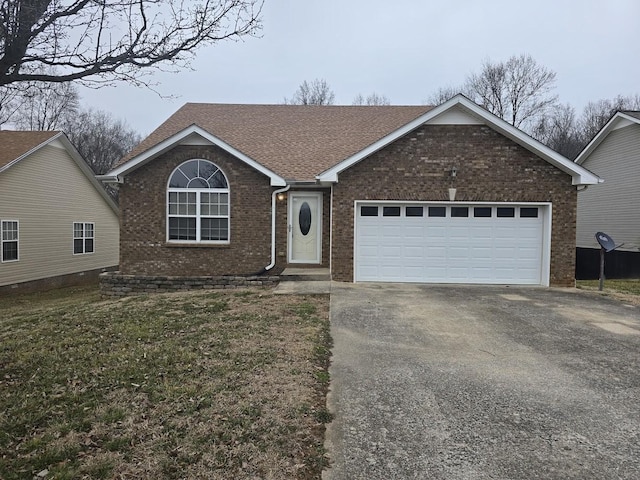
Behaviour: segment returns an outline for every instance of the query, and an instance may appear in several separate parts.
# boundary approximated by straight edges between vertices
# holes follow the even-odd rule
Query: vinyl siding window
[[[95,243],[95,228],[94,223],[88,222],[73,222],[73,251],[74,255],[81,254],[89,254],[94,253]]]
[[[210,243],[229,243],[230,195],[227,179],[223,172],[214,164],[206,160],[187,160],[175,169],[170,176],[167,192],[167,237],[169,242]]]
[[[19,224],[17,220],[3,220],[1,223],[1,233],[0,237],[1,249],[1,262],[11,262],[19,260]]]

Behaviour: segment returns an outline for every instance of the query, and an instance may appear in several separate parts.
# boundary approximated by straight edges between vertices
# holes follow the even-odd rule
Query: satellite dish
[[[595,235],[596,240],[600,245],[606,252],[610,252],[616,248],[614,240],[610,236],[603,232],[597,232]]]

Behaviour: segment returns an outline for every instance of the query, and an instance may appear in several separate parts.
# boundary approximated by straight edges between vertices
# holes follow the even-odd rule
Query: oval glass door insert
[[[302,235],[306,236],[309,232],[311,227],[311,210],[309,204],[305,201],[301,206],[299,212],[299,225]]]

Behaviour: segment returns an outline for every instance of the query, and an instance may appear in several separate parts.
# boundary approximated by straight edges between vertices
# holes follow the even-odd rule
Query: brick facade
[[[267,177],[216,146],[178,146],[126,176],[120,190],[121,222],[120,245],[120,272],[125,275],[180,276],[236,275],[251,275],[260,271],[270,263],[271,243],[271,194],[273,190]],[[226,175],[230,191],[230,245],[193,245],[168,243],[166,236],[166,195],[168,179],[175,168],[188,159],[207,159],[216,164]]]
[[[365,200],[449,201],[448,188],[457,188],[456,201],[517,202],[552,202],[552,226],[550,284],[557,286],[574,286],[576,213],[577,193],[570,176],[488,127],[471,125],[427,125],[421,127],[343,172],[333,190],[333,228],[332,279],[340,281],[353,281],[354,200]],[[455,180],[450,174],[452,167],[458,168]]]
[[[333,215],[331,215],[331,189],[323,189],[323,241],[322,266],[328,267],[331,261],[332,279],[340,281],[353,281],[354,200],[448,201],[448,188],[457,188],[456,201],[515,202],[548,202],[552,204],[552,229],[550,283],[559,286],[574,285],[575,228],[577,193],[570,176],[488,127],[479,125],[427,125],[421,127],[343,172],[333,188]],[[121,218],[120,253],[120,275],[175,277],[220,276],[250,276],[262,270],[271,260],[271,195],[274,190],[267,177],[215,146],[178,146],[126,176],[120,192]],[[221,168],[229,180],[231,209],[229,245],[175,245],[166,242],[166,190],[169,177],[174,169],[184,161],[196,158],[211,160]],[[287,264],[287,193],[285,199],[277,201],[276,248],[277,265],[268,275],[277,275]],[[455,180],[450,174],[452,167],[458,168]],[[329,251],[331,234],[333,250]]]

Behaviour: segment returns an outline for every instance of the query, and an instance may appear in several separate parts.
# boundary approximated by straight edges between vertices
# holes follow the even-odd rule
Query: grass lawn
[[[64,289],[43,294],[0,297],[0,476],[3,480],[33,478],[173,479],[177,478],[228,479],[318,478],[326,460],[323,451],[324,425],[330,418],[325,406],[329,349],[328,296],[274,296],[269,289],[163,294],[102,301],[95,288]]]
[[[640,304],[640,279],[626,279],[622,280],[614,279],[605,279],[604,284],[603,294],[612,296],[636,304]],[[598,280],[578,280],[576,283],[577,288],[588,290],[598,290],[599,282]]]

